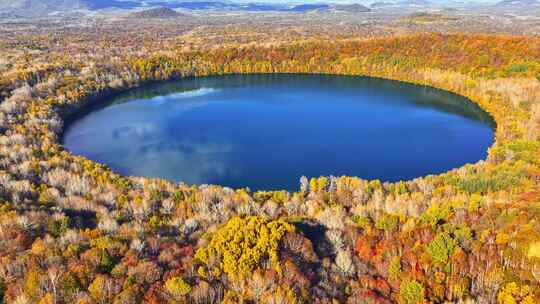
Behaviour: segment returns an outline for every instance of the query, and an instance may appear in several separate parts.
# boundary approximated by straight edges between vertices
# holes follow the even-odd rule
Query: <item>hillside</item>
[[[252,43],[223,46],[222,41],[196,50],[179,50],[177,39],[164,39],[152,30],[146,39],[137,39],[142,31],[127,33],[116,28],[108,37],[69,33],[64,36],[36,34],[36,40],[59,47],[28,55],[23,43],[13,45],[21,50],[21,57],[2,57],[9,61],[0,78],[1,89],[10,91],[0,105],[0,303],[286,303],[403,303],[539,303],[540,233],[540,39],[535,37],[475,34],[414,34],[364,39],[315,39],[263,45]],[[60,143],[65,120],[108,95],[158,81],[234,73],[320,73],[387,78],[462,94],[490,114],[496,122],[495,139],[485,160],[438,174],[392,183],[349,176],[301,176],[297,191],[251,191],[245,188],[233,189],[216,185],[190,185],[151,178],[123,176],[105,166],[69,152]],[[77,42],[77,54],[69,53]],[[7,54],[14,48],[1,49]]]
[[[175,11],[175,10],[169,8],[165,8],[161,7],[163,8],[157,8],[141,11],[135,12],[128,15],[129,18],[174,18],[182,16],[186,16],[185,15]]]

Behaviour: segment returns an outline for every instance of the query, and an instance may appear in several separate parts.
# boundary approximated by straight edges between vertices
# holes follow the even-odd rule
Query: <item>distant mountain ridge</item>
[[[398,4],[406,6],[427,6],[431,5],[431,2],[426,0],[402,0],[404,1],[399,1]]]
[[[140,6],[141,2],[135,1],[101,0],[0,0],[0,10],[5,18],[10,16],[31,17],[43,17],[52,14],[62,12],[68,12],[86,10],[90,11],[110,8],[125,9],[134,9]]]
[[[141,5],[141,1],[132,1],[128,0],[124,1],[112,0],[0,0],[0,9],[42,9],[66,10],[81,9],[89,9],[94,10],[106,8],[121,8],[128,9],[137,7]]]
[[[159,7],[159,8],[150,9],[141,11],[134,12],[128,15],[129,18],[177,18],[175,17],[185,16],[185,15],[175,11],[175,10],[168,8],[163,7]]]
[[[253,0],[247,0],[243,3],[226,0],[147,0],[0,0],[0,13],[4,16],[33,16],[40,17],[60,13],[85,12],[105,10],[141,10],[159,8],[165,8],[176,10],[238,11],[255,12],[288,12],[295,13],[318,12],[336,12],[359,13],[369,12],[371,9],[409,7],[413,8],[420,7],[430,7],[441,5],[442,0],[383,0],[372,2],[369,8],[359,3],[349,4],[342,4],[332,3],[333,0],[320,0],[325,2],[312,2],[306,0],[302,3],[276,3],[248,2]],[[540,0],[503,0],[494,6],[506,9],[516,9],[540,6]],[[447,4],[453,0],[444,0]]]
[[[540,6],[540,0],[502,0],[496,4],[496,6],[501,7],[509,7],[516,8],[523,7]]]
[[[300,13],[314,11],[338,11],[355,13],[371,11],[369,8],[359,4],[345,4],[309,3],[292,5],[292,4],[238,3],[225,0],[211,1],[187,1],[175,0],[150,2],[152,1],[134,0],[29,0],[0,0],[0,10],[5,14],[40,15],[45,15],[57,12],[65,12],[81,10],[86,10],[90,11],[108,9],[120,9],[127,10],[148,8],[149,9],[158,8],[193,10],[245,11],[260,12],[268,11],[289,12],[296,12]]]
[[[371,4],[370,5],[371,8],[379,8],[393,6],[396,4],[392,2],[386,2],[382,1],[384,2],[375,2]]]
[[[344,11],[352,13],[369,12],[371,11],[371,9],[363,5],[359,4],[351,4],[347,5],[346,4],[342,5],[335,5],[334,4],[333,9],[339,11]]]

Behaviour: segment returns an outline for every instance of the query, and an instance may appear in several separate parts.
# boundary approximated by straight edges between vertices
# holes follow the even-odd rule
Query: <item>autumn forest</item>
[[[0,39],[0,303],[96,303],[350,303],[478,303],[531,304],[540,302],[540,37],[505,33],[434,32],[422,31],[382,32],[346,36],[319,31],[286,35],[295,39],[281,39],[284,30],[276,31],[272,39],[261,38],[255,32],[234,27],[206,29],[223,39],[202,41],[192,32],[187,35],[152,22],[135,33],[119,26],[98,32],[72,30],[17,32]],[[155,82],[211,75],[258,73],[296,73],[370,76],[437,88],[467,97],[492,116],[496,124],[495,139],[486,159],[443,173],[392,183],[346,176],[303,176],[296,191],[253,191],[247,188],[233,189],[217,185],[192,185],[151,178],[122,176],[105,166],[69,152],[59,143],[67,118],[108,96]]]

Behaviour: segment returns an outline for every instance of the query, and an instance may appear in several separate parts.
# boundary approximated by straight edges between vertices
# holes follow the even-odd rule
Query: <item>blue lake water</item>
[[[191,184],[217,184],[234,188],[249,187],[253,190],[272,189],[298,190],[300,176],[345,175],[387,181],[405,180],[429,174],[436,174],[485,158],[493,139],[494,124],[490,116],[466,98],[435,89],[386,80],[359,77],[319,75],[264,74],[260,75],[235,75],[185,79],[142,87],[120,94],[73,118],[69,121],[62,140],[65,147],[71,152],[105,164],[120,174],[155,177]]]

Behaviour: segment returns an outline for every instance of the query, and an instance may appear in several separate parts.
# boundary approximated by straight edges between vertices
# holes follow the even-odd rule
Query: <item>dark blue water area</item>
[[[73,153],[107,165],[117,172],[126,175],[154,177],[190,184],[217,184],[234,188],[248,187],[253,190],[298,189],[300,177],[337,176],[345,175],[385,181],[406,180],[425,175],[441,173],[453,168],[484,159],[494,139],[494,123],[491,117],[466,98],[440,90],[393,81],[370,78],[346,76],[287,74],[259,74],[193,78],[151,85],[127,91],[74,118],[68,124],[63,137],[63,145]]]

